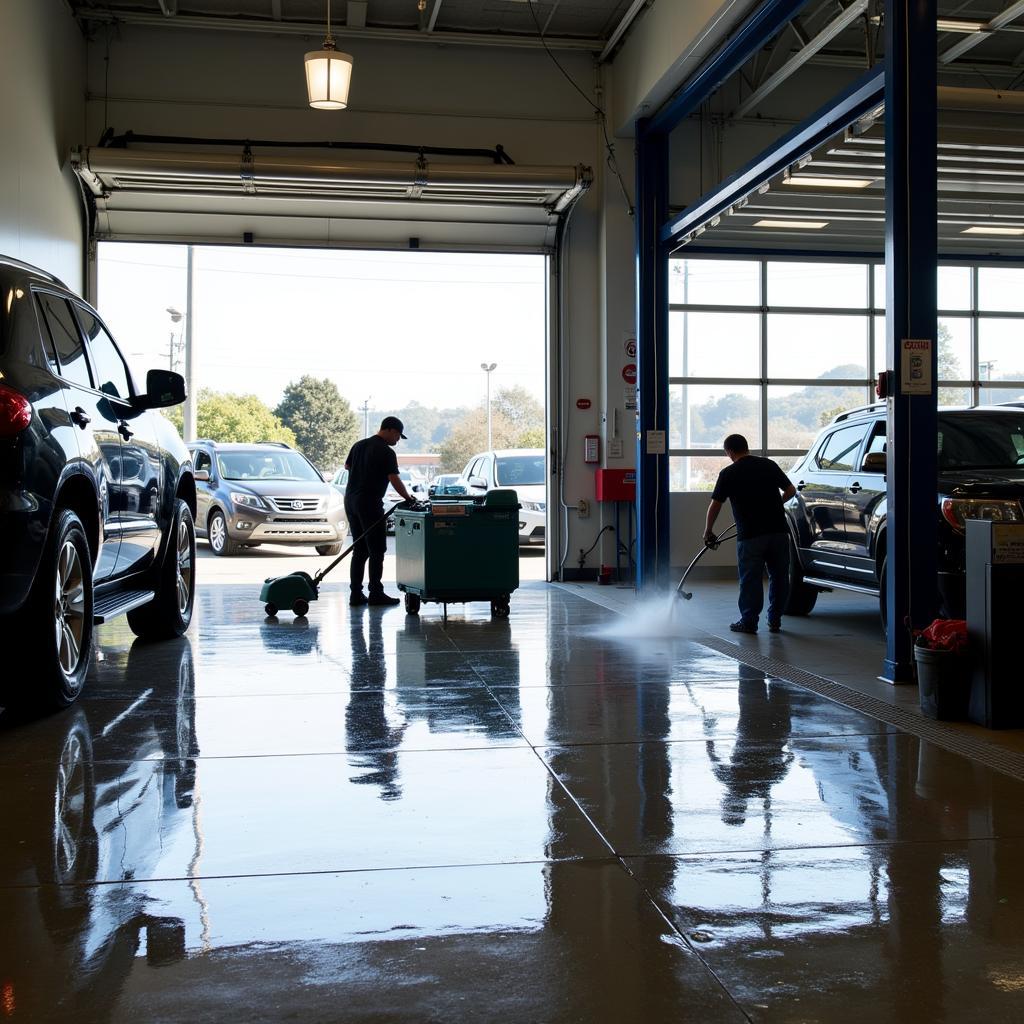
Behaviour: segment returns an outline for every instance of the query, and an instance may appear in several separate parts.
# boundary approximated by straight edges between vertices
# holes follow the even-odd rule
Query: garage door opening
[[[97,305],[139,380],[150,367],[171,368],[191,378],[191,405],[170,413],[187,441],[282,442],[301,450],[327,479],[344,488],[343,458],[354,441],[376,431],[384,415],[401,417],[407,438],[396,449],[405,483],[425,498],[434,490],[479,495],[494,487],[512,486],[520,493],[521,578],[543,579],[547,508],[548,257],[536,254],[252,248],[101,241],[97,259]],[[282,550],[270,542],[238,552],[255,557],[313,552],[311,547]]]

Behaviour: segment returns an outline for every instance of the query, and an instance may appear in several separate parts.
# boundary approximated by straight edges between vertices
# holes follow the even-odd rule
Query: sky
[[[519,384],[544,401],[546,317],[546,260],[538,255],[287,249],[198,246],[194,250],[193,329],[197,375],[202,386],[234,393],[252,393],[274,407],[286,385],[305,374],[331,378],[355,409],[368,399],[372,410],[399,409],[411,401],[434,407],[478,406],[485,402],[486,376],[479,364],[497,363],[491,377],[492,392]],[[98,307],[140,381],[150,367],[168,367],[170,341],[178,342],[183,323],[174,324],[167,308],[186,311],[186,246],[106,242],[99,247]]]

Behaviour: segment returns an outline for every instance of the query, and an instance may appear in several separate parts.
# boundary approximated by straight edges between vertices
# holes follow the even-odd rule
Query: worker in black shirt
[[[723,448],[731,463],[720,472],[707,512],[704,543],[710,546],[717,542],[712,529],[725,501],[730,500],[737,531],[737,547],[740,619],[729,626],[733,632],[756,633],[764,598],[762,578],[766,568],[769,576],[768,628],[770,633],[779,633],[781,626],[781,618],[789,597],[790,544],[783,503],[795,495],[795,488],[777,464],[769,459],[751,455],[745,437],[733,433],[725,439]]]
[[[386,594],[382,585],[383,566],[387,543],[386,524],[383,517],[383,499],[389,483],[407,503],[413,501],[399,475],[397,459],[394,449],[400,439],[405,439],[403,423],[396,416],[386,416],[377,433],[354,444],[345,462],[349,474],[345,495],[345,505],[351,536],[359,538],[353,549],[350,574],[351,586],[350,605],[365,605],[393,606],[399,604],[399,599]],[[363,593],[363,575],[368,562],[368,596]]]

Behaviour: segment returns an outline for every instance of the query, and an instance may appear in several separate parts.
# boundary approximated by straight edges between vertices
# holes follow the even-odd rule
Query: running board
[[[116,618],[152,601],[155,597],[155,591],[149,590],[132,590],[117,592],[97,599],[94,604],[94,612],[93,619],[95,624],[99,625]]]
[[[824,591],[841,590],[849,591],[877,597],[878,593],[878,589],[861,586],[856,584],[831,580],[825,580],[807,576],[803,576],[802,582]]]

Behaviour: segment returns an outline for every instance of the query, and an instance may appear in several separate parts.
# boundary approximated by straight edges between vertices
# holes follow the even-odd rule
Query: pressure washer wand
[[[353,540],[349,546],[324,569],[317,572],[313,578],[313,586],[318,586],[325,576],[330,572],[342,561],[348,556],[358,543],[391,515],[405,501],[401,501],[396,503],[390,508],[383,512],[380,518],[369,527],[358,537]]]
[[[736,525],[731,525],[719,536],[712,535],[712,540],[702,545],[689,564],[683,574],[676,589],[676,595],[686,600],[692,599],[692,592],[684,590],[686,580],[691,571],[704,554],[709,550],[717,550],[721,543],[736,538]]]

